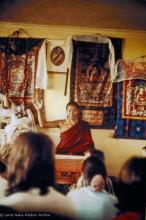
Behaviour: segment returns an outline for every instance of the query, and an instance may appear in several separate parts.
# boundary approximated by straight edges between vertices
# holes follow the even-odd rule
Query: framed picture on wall
[[[69,47],[65,41],[61,40],[50,40],[52,41],[47,41],[47,68],[48,72],[64,72],[62,73],[67,72],[68,60]]]

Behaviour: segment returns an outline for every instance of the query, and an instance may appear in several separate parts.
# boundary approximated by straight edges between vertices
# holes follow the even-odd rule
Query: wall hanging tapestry
[[[137,79],[141,79],[146,80],[146,56],[142,56],[132,60],[124,60],[120,59],[117,61],[115,70],[114,79],[112,79],[116,82],[119,82],[125,80]]]
[[[124,76],[120,76],[119,72],[117,80],[121,81],[121,79],[128,79],[123,81],[118,83],[118,91],[117,112],[117,119],[114,137],[119,138],[125,138],[146,139],[146,80],[144,80],[146,75],[144,71],[145,66],[146,68],[146,63],[141,63],[137,64],[137,60],[136,59],[136,63],[128,61],[120,61],[120,67],[117,68],[120,69],[120,73],[125,75]],[[143,71],[144,74],[142,74]]]
[[[11,37],[9,38],[0,38],[0,93],[4,94],[13,99],[25,100],[30,99],[34,96],[34,89],[37,88],[44,89],[47,85],[47,68],[44,68],[46,64],[46,59],[42,60],[43,58],[42,54],[44,50],[43,45],[44,40],[40,39],[23,38],[15,38]]]
[[[115,124],[116,110],[116,96],[114,96],[116,85],[113,85],[112,81],[114,76],[115,57],[114,48],[110,39],[97,34],[95,35],[83,36],[73,37],[72,42],[73,53],[71,69],[71,90],[70,92],[71,96],[71,100],[75,101],[79,104],[82,109],[83,117],[84,120],[88,121],[91,127],[100,128],[114,128]],[[119,50],[119,55],[121,55],[121,47],[122,41],[121,38],[116,44]]]

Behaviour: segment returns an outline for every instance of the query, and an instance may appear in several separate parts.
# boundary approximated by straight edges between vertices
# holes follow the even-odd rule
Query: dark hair
[[[135,156],[127,160],[122,167],[119,175],[121,182],[119,182],[117,189],[116,194],[118,198],[119,202],[118,206],[121,211],[128,212],[139,212],[141,216],[140,220],[141,219],[144,219],[145,214],[145,191],[146,171],[146,158],[138,157]]]
[[[146,146],[145,145],[142,149],[142,150],[146,150]]]
[[[77,105],[79,104],[73,101],[69,101],[71,102],[68,102],[66,106],[66,111],[68,107],[68,106],[72,105],[76,107],[78,109],[80,109],[79,105]]]
[[[5,164],[1,161],[0,162],[0,173],[4,173],[5,172],[7,168]]]
[[[146,158],[138,157],[133,157],[129,159],[124,163],[124,164],[121,169],[119,176],[119,177],[123,182],[131,184],[131,183],[138,182],[146,182]]]
[[[54,186],[55,182],[55,171],[54,164],[53,145],[51,140],[47,135],[39,133],[31,132],[24,132],[26,133],[21,133],[16,139],[13,145],[12,146],[9,158],[8,165],[8,177],[9,185],[8,194],[10,194],[17,191],[25,191],[33,187],[37,187],[40,188],[40,194],[44,194],[48,192],[48,186]]]
[[[107,175],[107,173],[105,165],[103,161],[96,156],[91,156],[86,159],[85,160],[83,163],[83,167],[82,168],[84,177],[87,182],[88,186],[90,184],[93,177],[98,174],[102,175],[105,178]]]
[[[90,156],[97,156],[100,160],[104,161],[105,159],[104,152],[98,149],[93,148],[86,151],[88,152],[92,155]]]

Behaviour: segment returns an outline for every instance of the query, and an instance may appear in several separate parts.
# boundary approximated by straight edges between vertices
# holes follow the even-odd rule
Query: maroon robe
[[[84,155],[84,152],[88,150],[89,149],[94,148],[94,144],[92,138],[89,125],[88,124],[88,123],[82,120],[70,128],[66,131],[62,132],[60,136],[61,140],[57,147],[56,152],[57,154],[61,154],[78,155]]]

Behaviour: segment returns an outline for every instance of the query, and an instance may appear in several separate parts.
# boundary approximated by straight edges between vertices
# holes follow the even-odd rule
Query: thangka
[[[145,56],[143,56],[133,60],[124,60],[120,59],[117,61],[115,70],[114,79],[112,79],[116,82],[119,82],[125,80],[137,79],[141,79],[146,80],[146,61],[144,57]]]
[[[118,82],[118,91],[117,112],[117,119],[115,132],[114,136],[116,137],[123,138],[129,138],[146,139],[146,64],[143,59],[141,63],[137,59],[134,61],[128,61],[120,60],[118,63],[117,70],[120,70],[117,74],[117,81],[121,81],[123,82]]]
[[[146,80],[125,80],[127,81],[123,81],[123,96],[122,113],[122,118],[133,119],[135,119],[146,120]]]
[[[35,86],[36,84],[36,88],[42,88],[46,82],[47,70],[46,72],[40,68],[39,62],[39,56],[40,50],[42,54],[42,52],[40,49],[43,44],[44,40],[40,39],[36,39],[24,38],[23,39],[17,38],[0,38],[0,93],[5,94],[9,97],[13,98],[22,99],[29,99],[33,97],[34,96],[34,92]],[[41,76],[42,82],[40,79],[40,73],[38,73],[38,69],[41,73],[42,77]],[[38,84],[38,80],[39,78],[39,82]]]
[[[93,35],[89,36],[85,36],[73,37],[73,53],[71,71],[71,99],[77,102],[81,106],[83,114],[83,119],[89,122],[92,127],[109,128],[114,128],[115,112],[116,111],[113,107],[115,103],[115,96],[113,96],[113,86],[112,81],[114,70],[114,65],[115,59],[114,52],[114,48],[110,39],[99,35]]]
[[[143,103],[146,103],[145,97],[146,97],[143,93],[144,92],[142,88],[146,87],[146,81],[140,80],[128,80],[130,81],[119,82],[117,87],[118,91],[117,110],[117,119],[115,129],[114,137],[117,138],[123,138],[142,139],[146,139],[146,111],[145,109],[146,105]]]

